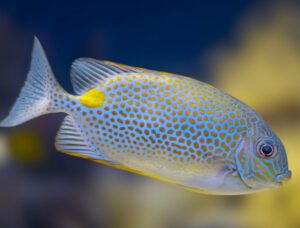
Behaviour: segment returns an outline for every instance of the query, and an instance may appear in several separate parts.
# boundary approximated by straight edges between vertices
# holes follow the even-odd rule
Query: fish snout
[[[276,177],[278,183],[282,184],[288,181],[291,177],[291,172],[292,171],[288,170],[286,172],[278,174]]]

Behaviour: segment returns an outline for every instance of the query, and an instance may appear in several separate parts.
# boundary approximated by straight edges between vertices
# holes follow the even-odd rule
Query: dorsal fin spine
[[[98,86],[109,78],[116,77],[114,76],[130,73],[142,73],[143,71],[137,68],[127,66],[106,61],[100,61],[89,58],[81,58],[74,61],[72,65],[71,72],[71,78],[72,84],[77,95],[81,95],[89,90]]]

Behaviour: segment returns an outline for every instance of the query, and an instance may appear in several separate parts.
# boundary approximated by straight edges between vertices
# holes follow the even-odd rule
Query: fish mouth
[[[285,172],[280,173],[276,175],[276,181],[280,186],[284,183],[291,179],[291,172],[290,170],[286,170]]]
[[[280,173],[276,175],[275,179],[276,181],[274,186],[274,184],[269,186],[270,188],[273,187],[280,187],[285,183],[291,179],[291,175],[292,175],[290,170],[287,170],[287,171]],[[236,170],[237,174],[238,172],[239,177],[244,184],[250,189],[256,190],[254,189],[259,189],[252,186],[245,180],[244,179],[238,170],[233,168],[233,170]],[[266,185],[265,187],[267,187]]]

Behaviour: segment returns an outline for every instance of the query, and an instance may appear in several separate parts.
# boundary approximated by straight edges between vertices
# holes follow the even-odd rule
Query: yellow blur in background
[[[300,227],[300,155],[299,151],[300,145],[300,51],[300,29],[299,25],[300,19],[299,9],[285,4],[277,4],[267,12],[261,12],[258,14],[253,14],[239,29],[239,47],[230,53],[223,53],[222,57],[218,59],[214,69],[215,77],[215,85],[224,90],[248,104],[261,114],[279,136],[284,143],[288,156],[289,166],[292,171],[292,178],[290,182],[282,188],[248,196],[245,196],[245,204],[240,207],[240,216],[252,220],[250,223],[246,222],[244,223],[258,227]]]

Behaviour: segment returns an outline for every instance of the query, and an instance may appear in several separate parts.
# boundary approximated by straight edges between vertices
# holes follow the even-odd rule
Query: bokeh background
[[[279,135],[286,147],[293,176],[291,181],[282,188],[251,195],[225,197],[196,194],[159,181],[107,167],[82,159],[56,152],[54,148],[54,138],[64,115],[58,114],[41,117],[13,129],[0,129],[0,227],[45,227],[156,228],[281,227],[300,227],[300,20],[300,10],[299,1],[176,1],[136,1],[100,1],[95,2],[83,1],[0,1],[0,118],[4,117],[16,98],[25,79],[29,65],[33,36],[37,36],[43,44],[55,74],[61,84],[70,92],[69,67],[74,59],[85,56],[114,61],[126,64],[187,75],[210,83],[237,97],[256,109]]]

